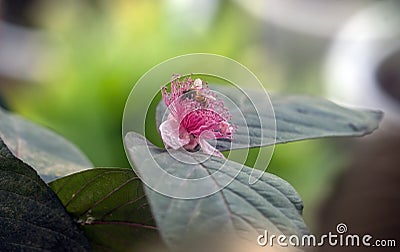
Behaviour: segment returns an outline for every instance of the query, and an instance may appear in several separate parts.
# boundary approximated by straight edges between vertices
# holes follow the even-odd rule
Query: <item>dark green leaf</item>
[[[45,128],[28,121],[18,116],[0,109],[0,133],[1,137],[12,153],[17,157],[35,169],[43,179],[47,182],[60,177],[85,169],[93,167],[91,163],[83,153],[75,146],[64,138]]]
[[[149,177],[150,165],[157,165],[172,175],[180,178],[195,179],[210,175],[211,179],[202,184],[196,189],[200,191],[206,188],[213,188],[221,189],[216,193],[206,197],[195,199],[180,199],[164,196],[146,186],[146,193],[161,234],[164,239],[169,246],[176,248],[188,241],[192,241],[206,234],[218,237],[221,233],[226,234],[232,232],[242,238],[249,239],[256,239],[258,234],[267,229],[273,233],[296,234],[301,235],[309,232],[303,220],[301,214],[303,206],[301,199],[295,190],[287,182],[272,174],[264,173],[258,182],[252,185],[248,183],[252,169],[248,167],[242,168],[241,164],[215,157],[209,159],[203,162],[198,161],[206,156],[200,153],[188,153],[170,150],[173,155],[179,155],[180,160],[186,160],[194,164],[186,165],[176,160],[167,152],[156,147],[150,143],[142,136],[131,131],[125,137],[125,143],[129,154],[141,176]],[[170,183],[161,172],[157,174],[153,174],[154,184],[159,185]],[[187,183],[173,184],[168,185],[175,191],[186,190]],[[224,187],[224,182],[237,176],[228,186]],[[261,175],[259,171],[254,171],[253,176],[257,177]],[[219,170],[226,160],[224,169]],[[237,174],[240,169],[243,170]]]
[[[275,114],[276,122],[276,142],[275,139],[275,127],[273,123],[264,123],[263,128],[260,127],[260,121],[266,122],[274,120],[273,115],[269,113],[257,113],[256,108],[268,107],[269,102],[265,100],[262,91],[248,90],[244,89],[247,94],[251,94],[252,101],[242,92],[230,87],[214,85],[210,85],[211,89],[226,95],[240,110],[235,109],[231,103],[225,103],[232,115],[232,122],[238,127],[234,135],[232,143],[225,141],[218,141],[217,149],[224,150],[265,146],[301,140],[326,137],[353,136],[362,136],[371,133],[378,127],[379,123],[383,116],[382,112],[369,110],[351,109],[339,106],[334,103],[324,99],[309,96],[291,95],[287,96],[274,94],[270,96]],[[164,103],[160,102],[157,108],[157,126],[159,126],[166,108]],[[264,144],[261,144],[261,134],[264,138]],[[242,113],[246,121],[240,120]]]
[[[88,242],[82,233],[65,210],[54,192],[44,183],[33,169],[18,159],[12,154],[4,143],[0,140],[0,234],[0,251],[38,251],[42,250],[51,251],[86,251],[90,249]]]
[[[127,251],[147,239],[156,238],[157,233],[149,207],[143,191],[142,183],[140,181],[131,169],[115,168],[98,168],[80,172],[54,181],[50,184],[51,188],[55,191],[71,215],[80,223],[93,248],[99,251]]]

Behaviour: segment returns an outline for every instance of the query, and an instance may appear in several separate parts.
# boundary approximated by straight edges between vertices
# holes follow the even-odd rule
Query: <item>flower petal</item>
[[[186,137],[182,139],[179,136],[179,122],[177,121],[172,117],[168,117],[168,119],[162,123],[159,127],[162,139],[165,145],[172,148],[176,150],[185,145],[189,143],[190,139]]]
[[[200,138],[199,141],[198,141],[202,151],[207,154],[212,155],[225,159],[225,158],[222,153],[215,148],[207,142],[204,138]]]

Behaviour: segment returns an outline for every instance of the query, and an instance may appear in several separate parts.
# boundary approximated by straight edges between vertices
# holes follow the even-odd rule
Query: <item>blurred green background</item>
[[[301,10],[292,9],[286,13],[279,8],[281,17],[292,22],[285,25],[274,19],[273,13],[262,13],[261,1],[181,1],[177,0],[153,1],[146,0],[120,1],[4,1],[0,4],[2,11],[2,28],[0,32],[0,66],[1,96],[4,106],[40,124],[53,129],[80,147],[97,167],[129,167],[123,148],[121,133],[121,122],[125,102],[136,81],[153,66],[171,57],[194,52],[214,53],[229,57],[245,65],[259,77],[266,89],[272,92],[290,92],[324,96],[323,89],[322,63],[334,33],[347,17],[371,1],[349,1],[326,26],[320,19],[321,9],[315,9],[313,13],[305,13]],[[314,140],[277,146],[268,171],[286,179],[298,190],[304,201],[306,221],[313,230],[317,207],[330,191],[333,182],[347,158],[342,142],[337,140]],[[310,15],[309,28],[305,30],[295,27],[297,16],[286,16],[294,13]],[[3,51],[16,53],[1,54],[3,45]],[[261,13],[253,11],[261,8]],[[10,47],[4,49],[5,43]]]

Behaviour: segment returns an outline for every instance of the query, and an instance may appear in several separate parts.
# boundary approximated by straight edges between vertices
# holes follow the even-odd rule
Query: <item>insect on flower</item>
[[[182,98],[188,98],[193,99],[198,102],[203,107],[207,107],[208,103],[207,102],[209,98],[214,99],[216,99],[214,97],[210,96],[207,97],[202,91],[202,83],[201,79],[197,78],[199,79],[195,79],[193,84],[188,90],[184,90],[183,93]]]
[[[218,99],[215,94],[211,92],[207,84],[203,84],[202,80],[198,78],[194,80],[190,77],[184,78],[181,80],[180,76],[173,76],[169,93],[167,87],[162,87],[162,94],[163,100],[167,106],[170,113],[165,121],[159,127],[164,144],[168,147],[175,149],[183,148],[189,151],[195,151],[199,149],[204,153],[224,158],[223,154],[206,141],[213,139],[227,139],[231,141],[234,128],[229,122],[231,116],[227,108],[225,108],[222,100]]]

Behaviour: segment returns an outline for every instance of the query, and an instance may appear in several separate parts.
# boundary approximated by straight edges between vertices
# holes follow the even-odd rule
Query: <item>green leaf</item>
[[[207,161],[199,162],[205,155],[201,154],[170,150],[170,153],[156,147],[150,143],[142,136],[131,131],[125,138],[126,148],[140,175],[147,178],[153,174],[154,184],[159,185],[169,184],[172,189],[178,191],[187,190],[186,185],[190,183],[171,184],[164,173],[148,174],[151,165],[157,165],[173,176],[186,179],[197,179],[211,175],[211,179],[199,185],[196,189],[200,191],[213,187],[218,189],[219,191],[209,196],[195,199],[181,199],[165,196],[148,187],[145,188],[150,205],[158,227],[163,238],[168,245],[173,248],[178,248],[205,235],[218,237],[222,234],[232,233],[242,238],[254,241],[260,233],[267,229],[272,233],[296,234],[298,235],[307,234],[308,230],[301,216],[303,205],[299,196],[289,183],[269,173],[263,173],[259,181],[252,185],[248,183],[250,174],[256,177],[260,176],[262,172],[245,167],[238,163],[212,156]],[[186,160],[192,164],[186,165],[174,159],[173,155],[179,155],[179,160]],[[234,178],[232,182],[225,187],[225,182]],[[226,162],[223,169],[220,167]]]
[[[210,85],[211,89],[221,93],[233,101],[233,103],[225,102],[232,115],[232,122],[238,127],[234,134],[234,138],[231,143],[228,141],[218,141],[217,149],[222,150],[236,149],[265,146],[302,140],[327,137],[362,136],[370,133],[377,129],[379,123],[383,116],[383,113],[379,111],[355,109],[346,108],[324,99],[309,96],[291,95],[280,95],[276,94],[270,95],[270,97],[275,114],[276,124],[276,131],[273,123],[264,123],[261,130],[261,121],[266,122],[275,120],[270,113],[257,113],[256,107],[261,108],[268,106],[268,101],[265,101],[262,91],[248,90],[244,89],[245,92],[254,98],[251,100],[243,93],[231,87],[216,85]],[[166,107],[164,103],[160,102],[157,108],[156,117],[158,127],[164,114]],[[240,110],[233,108],[233,104],[237,105]],[[246,121],[240,120],[242,113]],[[264,144],[262,144],[262,135],[264,138]]]
[[[46,182],[50,181],[58,177],[60,177],[85,169],[94,167],[88,159],[76,146],[59,135],[41,126],[35,124],[18,116],[0,109],[0,136],[13,154],[21,160],[33,167]]]
[[[87,240],[68,214],[54,192],[44,183],[33,169],[14,156],[9,150],[2,140],[0,140],[0,247],[0,251],[37,251],[41,250],[52,251],[86,251],[91,249]]]
[[[87,170],[58,179],[50,183],[51,188],[55,191],[70,214],[80,223],[93,248],[98,251],[128,251],[142,242],[151,239],[154,243],[154,238],[158,235],[151,212],[144,194],[142,184],[138,178],[131,169],[115,168],[98,168]]]

